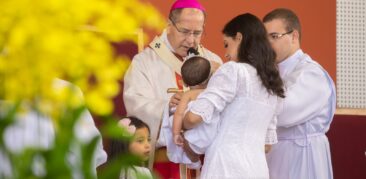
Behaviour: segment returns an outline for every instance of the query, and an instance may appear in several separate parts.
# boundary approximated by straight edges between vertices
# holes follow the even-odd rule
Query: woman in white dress
[[[220,67],[210,80],[207,87],[190,106],[189,112],[186,113],[183,125],[185,129],[190,129],[195,127],[202,122],[210,123],[214,114],[220,113],[220,124],[217,135],[213,142],[207,150],[201,176],[201,178],[236,178],[234,179],[243,178],[269,178],[268,169],[265,157],[265,144],[272,144],[277,142],[276,133],[276,111],[284,94],[283,84],[278,71],[275,65],[275,54],[270,45],[265,28],[259,19],[251,14],[247,13],[238,16],[231,20],[223,29],[224,39],[224,45],[226,49],[226,56],[229,61]]]

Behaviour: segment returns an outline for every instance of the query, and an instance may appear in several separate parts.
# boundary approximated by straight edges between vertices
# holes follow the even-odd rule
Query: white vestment
[[[233,178],[238,179],[257,178],[255,179],[269,178],[268,168],[265,157],[265,144],[273,144],[277,142],[276,133],[276,112],[281,100],[277,96],[269,94],[267,89],[263,86],[255,68],[248,64],[236,62],[228,62],[219,68],[211,78],[207,87],[192,104],[190,110],[193,113],[201,116],[204,122],[209,123],[218,112],[220,113],[220,121],[217,136],[212,143],[207,149],[201,175],[201,179],[212,179]]]
[[[167,108],[169,100],[172,95],[167,93],[167,88],[177,88],[175,71],[161,59],[161,58],[152,48],[148,47],[134,57],[129,68],[124,77],[124,102],[128,116],[136,116],[148,124],[151,131],[151,138],[152,146],[155,146],[162,119],[164,108]],[[216,61],[214,62],[222,63],[221,59],[215,54],[204,48],[204,53],[200,54],[209,60]],[[166,33],[165,31],[160,37],[166,47],[173,51],[168,41]],[[149,165],[151,168],[154,158],[154,150],[152,150]],[[176,60],[175,58],[170,60]]]
[[[318,64],[300,50],[298,50],[295,54],[279,64],[280,73],[286,88],[283,110],[278,117],[278,127],[277,131],[278,137],[278,142],[267,155],[267,159],[270,171],[271,179],[329,179],[333,178],[329,143],[325,134],[328,130],[334,114],[336,105],[336,95],[333,81],[326,71]]]

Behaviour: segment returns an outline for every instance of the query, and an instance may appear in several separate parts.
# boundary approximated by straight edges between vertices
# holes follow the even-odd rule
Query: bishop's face
[[[204,15],[202,11],[197,9],[191,8],[186,8],[182,10],[182,11],[179,17],[175,22],[171,21],[168,26],[167,33],[168,39],[175,53],[182,57],[185,57],[189,48],[196,48],[200,43],[204,27]]]

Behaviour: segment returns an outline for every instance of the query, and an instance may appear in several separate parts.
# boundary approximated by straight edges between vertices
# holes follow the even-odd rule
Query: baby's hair
[[[110,142],[109,159],[113,159],[118,157],[119,155],[124,154],[128,154],[130,153],[129,148],[129,141],[127,141],[120,139],[112,139]],[[131,121],[129,125],[132,125],[136,127],[136,130],[143,128],[147,128],[149,133],[150,133],[150,129],[148,125],[138,118],[136,117],[131,116],[129,117],[123,117],[131,120],[129,121]]]
[[[209,77],[210,76],[211,66],[209,61],[203,57],[199,56],[193,56],[185,61],[182,66],[181,69],[182,78],[184,83],[188,86],[193,86],[201,84],[206,81]]]

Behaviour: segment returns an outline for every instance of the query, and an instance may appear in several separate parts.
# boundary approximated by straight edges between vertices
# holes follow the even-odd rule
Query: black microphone
[[[195,48],[189,48],[187,52],[188,57],[189,56],[194,55],[199,55],[198,49],[197,51]]]

